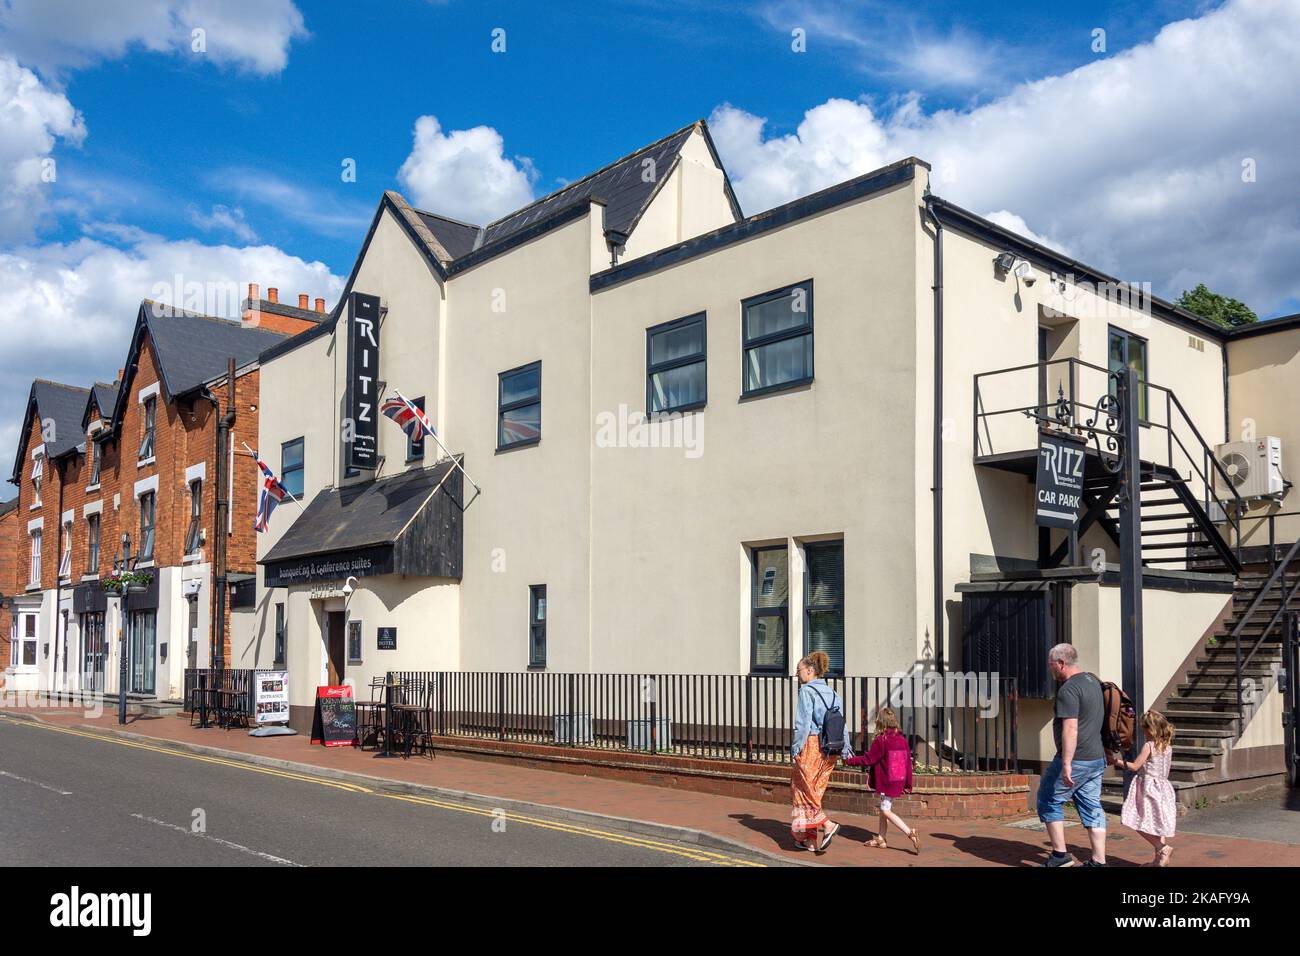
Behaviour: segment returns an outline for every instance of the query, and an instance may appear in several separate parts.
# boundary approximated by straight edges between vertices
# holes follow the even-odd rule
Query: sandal
[[[909,831],[908,838],[912,844],[916,855],[919,855],[920,849],[920,839],[918,831],[914,828]]]
[[[866,841],[864,841],[864,846],[874,848],[889,849],[888,845],[884,837],[877,835]]]
[[[1155,865],[1159,867],[1167,867],[1174,848],[1170,845],[1164,845],[1157,856]]]

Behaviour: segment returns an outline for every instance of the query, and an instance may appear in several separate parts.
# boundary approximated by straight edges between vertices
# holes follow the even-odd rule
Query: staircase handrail
[[[1247,609],[1240,617],[1230,633],[1234,646],[1236,670],[1236,694],[1238,721],[1238,736],[1244,729],[1244,711],[1242,695],[1242,685],[1243,669],[1248,665],[1300,588],[1300,575],[1290,590],[1286,590],[1286,574],[1291,563],[1300,552],[1300,537],[1296,538],[1284,556],[1277,564],[1268,578],[1259,588]],[[1281,598],[1278,609],[1256,639],[1244,661],[1242,657],[1241,638],[1243,632],[1267,595],[1280,580],[1281,584],[1279,591]],[[1270,543],[1273,539],[1272,530],[1276,515],[1269,515],[1270,531]]]
[[[1208,476],[1197,472],[1206,486],[1207,492],[1219,506],[1232,525],[1236,533],[1238,556],[1240,552],[1240,519],[1245,510],[1245,503],[1234,487],[1226,470],[1206,442],[1174,391],[1161,386],[1153,386],[1165,390],[1182,417],[1202,448],[1207,459],[1213,466],[1214,470],[1222,479],[1225,487],[1231,491],[1233,508],[1229,509],[1224,499],[1220,498]],[[1173,422],[1168,422],[1167,427],[1173,432]],[[1190,461],[1192,456],[1183,448]],[[1193,461],[1191,466],[1196,469]]]

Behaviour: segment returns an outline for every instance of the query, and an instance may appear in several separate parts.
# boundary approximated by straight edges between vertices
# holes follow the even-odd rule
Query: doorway
[[[327,676],[329,686],[338,686],[342,684],[345,674],[345,613],[340,611],[327,612]]]
[[[105,636],[105,613],[101,612],[86,612],[81,615],[81,631],[83,654],[83,685],[85,690],[97,693],[105,691],[104,677],[107,648]]]

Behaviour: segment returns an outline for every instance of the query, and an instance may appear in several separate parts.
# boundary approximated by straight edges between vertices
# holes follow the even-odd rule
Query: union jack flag
[[[287,490],[255,450],[254,455],[257,464],[263,475],[263,482],[259,494],[259,502],[254,525],[255,530],[259,533],[267,530],[269,526],[269,519],[276,506],[283,501],[288,494]]]
[[[419,442],[425,433],[433,436],[434,430],[423,412],[398,391],[393,396],[385,399],[380,408],[382,414],[394,421],[407,435],[412,442]]]

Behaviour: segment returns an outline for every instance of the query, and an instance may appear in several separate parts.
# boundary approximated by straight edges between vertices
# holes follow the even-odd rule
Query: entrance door
[[[188,602],[188,634],[186,667],[190,669],[198,668],[198,595],[192,595]]]
[[[341,612],[328,612],[327,630],[328,682],[331,687],[341,685],[344,678],[345,644],[345,614]]]
[[[85,690],[92,692],[102,692],[105,688],[104,684],[105,662],[107,649],[104,630],[104,612],[88,612],[81,615],[81,631],[83,654],[83,685]]]
[[[130,616],[129,665],[130,682],[128,690],[133,693],[152,695],[155,691],[156,611],[132,612]]]

